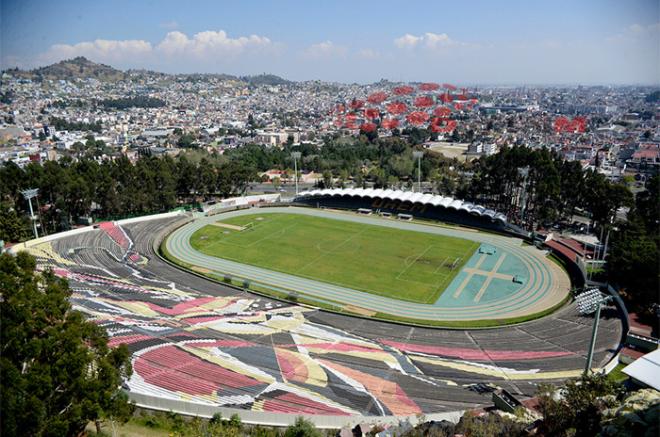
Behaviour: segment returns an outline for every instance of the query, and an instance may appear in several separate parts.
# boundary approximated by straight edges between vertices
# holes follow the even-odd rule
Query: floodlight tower
[[[591,365],[596,338],[602,304],[607,302],[613,298],[602,293],[596,287],[583,292],[576,297],[577,308],[580,313],[584,315],[595,313],[591,337],[584,374],[588,374],[591,370]]]
[[[294,169],[295,177],[294,175],[295,183],[295,193],[297,197],[298,195],[298,175],[297,164],[297,160],[301,158],[301,152],[292,152],[291,155],[294,161]]]
[[[421,160],[424,154],[424,152],[422,151],[417,150],[413,151],[413,158],[418,160],[418,190],[421,194],[422,191],[421,186]]]
[[[37,196],[39,189],[27,189],[20,192],[27,201],[28,201],[30,213],[30,218],[32,222],[35,239],[38,238],[38,234],[36,225],[36,221],[37,217],[34,214],[31,202],[31,199]]]

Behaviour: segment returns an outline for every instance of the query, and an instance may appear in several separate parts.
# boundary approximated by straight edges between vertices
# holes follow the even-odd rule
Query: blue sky
[[[212,72],[236,74],[274,73],[295,80],[315,79],[348,82],[370,82],[385,78],[399,81],[450,81],[462,84],[487,83],[517,84],[562,83],[577,84],[660,83],[660,4],[657,0],[491,1],[274,1],[58,1],[0,0],[0,60],[3,68],[14,67],[31,68],[79,55],[120,68],[147,68],[168,72]]]

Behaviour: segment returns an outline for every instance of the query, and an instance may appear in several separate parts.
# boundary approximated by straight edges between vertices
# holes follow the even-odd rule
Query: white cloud
[[[244,36],[236,38],[232,38],[228,37],[225,31],[206,31],[195,34],[191,39],[182,32],[176,31],[169,32],[163,40],[156,46],[156,50],[167,55],[192,55],[198,57],[202,57],[221,54],[228,55],[237,55],[251,49],[260,49],[272,46],[272,42],[269,38],[256,35]]]
[[[343,57],[346,55],[347,51],[346,47],[334,44],[332,41],[325,41],[320,43],[314,44],[305,49],[303,53],[305,57],[318,59],[321,58],[326,58]]]
[[[459,46],[463,47],[474,46],[477,45],[458,41],[451,39],[447,33],[438,33],[427,32],[418,36],[410,34],[406,34],[403,36],[394,40],[394,44],[399,48],[404,48],[411,49],[420,46],[430,49],[436,49]]]
[[[78,56],[84,56],[106,62],[120,61],[128,59],[137,59],[151,53],[153,49],[151,43],[143,40],[108,40],[98,39],[90,42],[81,42],[73,45],[65,44],[55,44],[45,53],[39,56],[39,60],[43,62],[53,62]]]
[[[418,37],[410,34],[406,34],[401,37],[394,40],[395,45],[400,48],[412,48],[416,46],[424,37]]]
[[[423,39],[427,47],[431,48],[435,48],[437,47],[454,45],[456,43],[448,37],[446,33],[439,34],[431,33],[424,33]]]
[[[10,61],[14,64],[27,68],[44,65],[79,56],[84,56],[96,62],[108,63],[119,66],[124,65],[144,65],[149,62],[159,62],[176,61],[183,57],[195,59],[212,59],[221,56],[226,57],[255,52],[263,53],[264,50],[277,51],[282,45],[273,42],[267,37],[255,35],[243,36],[235,38],[230,38],[224,30],[199,32],[190,37],[179,31],[169,31],[161,41],[154,45],[146,40],[108,40],[100,39],[72,44],[54,44],[47,51],[32,58],[7,57],[3,58],[3,65]]]
[[[168,32],[164,39],[156,46],[157,50],[158,50],[168,55],[178,54],[186,51],[186,47],[190,45],[190,39],[184,33],[177,31],[171,31],[173,32]]]

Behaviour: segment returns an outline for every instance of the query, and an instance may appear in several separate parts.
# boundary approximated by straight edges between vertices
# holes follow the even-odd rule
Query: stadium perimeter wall
[[[40,237],[36,239],[29,240],[22,243],[19,243],[9,248],[9,253],[15,254],[19,251],[27,248],[32,246],[56,240],[58,239],[81,234],[94,230],[94,226],[85,226],[87,227],[78,228],[71,230],[53,234],[44,237]]]
[[[366,416],[360,415],[338,416],[316,415],[300,415],[253,411],[249,410],[228,408],[177,400],[130,392],[126,392],[129,397],[138,407],[152,410],[177,413],[189,416],[197,416],[209,419],[219,412],[223,418],[229,418],[234,414],[238,415],[243,423],[258,425],[278,427],[286,427],[294,424],[297,417],[303,416],[318,428],[325,429],[337,429],[347,426],[354,426],[361,423],[395,425],[407,421],[414,425],[421,422],[447,420],[453,423],[458,423],[465,410],[450,412],[428,414],[421,416],[414,415],[406,416]]]
[[[9,248],[10,253],[14,254],[21,250],[25,249],[32,246],[76,235],[78,235],[92,231],[96,229],[95,225],[92,225],[53,234],[19,243]],[[179,211],[138,217],[120,220],[112,222],[118,225],[124,225],[137,222],[154,220],[172,217],[179,215],[183,215]]]

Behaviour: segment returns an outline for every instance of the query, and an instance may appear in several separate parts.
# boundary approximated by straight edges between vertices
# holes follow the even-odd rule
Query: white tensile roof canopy
[[[660,390],[660,348],[639,358],[629,365],[624,368],[622,372],[638,381],[639,381],[656,390]]]
[[[396,200],[442,207],[465,211],[472,214],[500,221],[506,223],[506,216],[486,207],[450,197],[439,195],[424,193],[417,193],[408,191],[385,189],[375,189],[353,188],[344,189],[340,188],[333,189],[318,189],[299,193],[299,197],[326,196],[330,197],[351,196],[366,198],[379,198],[392,200]]]

